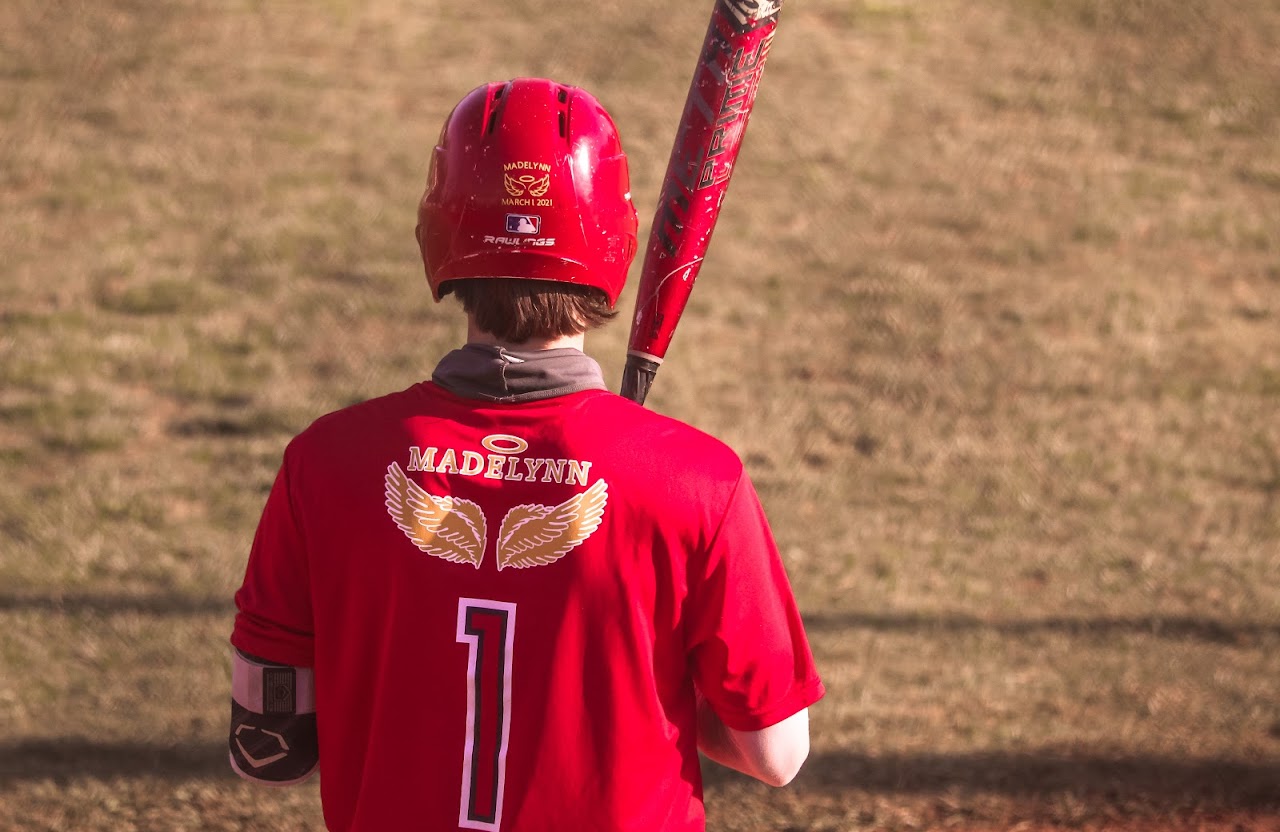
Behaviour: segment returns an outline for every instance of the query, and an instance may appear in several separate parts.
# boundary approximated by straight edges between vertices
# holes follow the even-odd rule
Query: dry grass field
[[[702,279],[648,404],[726,438],[745,458],[772,516],[830,693],[813,711],[814,753],[795,785],[779,792],[709,767],[708,806],[712,830],[1280,829],[1280,48],[1280,3],[1256,0],[789,0],[736,177]],[[4,0],[0,27],[0,830],[320,830],[316,785],[280,792],[242,785],[225,766],[231,603],[262,503],[287,440],[321,413],[417,382],[462,335],[457,308],[430,303],[411,234],[429,152],[448,107],[477,83],[545,74],[593,89],[619,120],[646,228],[711,3],[566,0],[509,4],[439,0]],[[621,322],[588,343],[616,386],[627,332]]]

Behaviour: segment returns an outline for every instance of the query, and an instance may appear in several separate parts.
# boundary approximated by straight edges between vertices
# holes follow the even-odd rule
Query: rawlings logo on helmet
[[[511,246],[542,247],[550,247],[556,245],[556,239],[552,237],[546,238],[512,237],[506,236],[484,235],[483,240],[487,244]]]

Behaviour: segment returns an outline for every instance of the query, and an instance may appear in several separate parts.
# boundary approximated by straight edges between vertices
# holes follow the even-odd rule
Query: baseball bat
[[[620,394],[642,405],[656,373],[665,356],[704,259],[737,158],[776,27],[782,0],[716,0],[664,177],[642,270]]]

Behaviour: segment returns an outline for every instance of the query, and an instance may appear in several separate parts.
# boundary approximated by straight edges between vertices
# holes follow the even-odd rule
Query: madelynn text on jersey
[[[410,446],[406,471],[451,474],[463,476],[481,476],[490,479],[518,482],[564,483],[570,485],[587,485],[592,462],[579,460],[520,457],[510,452],[483,454],[468,450],[458,451],[448,448]]]

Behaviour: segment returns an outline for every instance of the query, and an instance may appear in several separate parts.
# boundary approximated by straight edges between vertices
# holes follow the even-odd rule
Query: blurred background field
[[[777,792],[709,767],[710,829],[1280,829],[1280,49],[1280,5],[1272,0],[789,0],[710,258],[648,404],[725,438],[744,457],[770,512],[830,693],[813,711],[814,755],[792,788]],[[430,303],[412,235],[430,147],[450,106],[477,83],[541,74],[592,89],[619,121],[646,230],[711,3],[561,0],[517,5],[437,0],[5,0],[0,23],[0,830],[322,829],[315,784],[279,793],[241,785],[225,764],[230,608],[255,524],[285,442],[321,413],[416,382],[463,336],[457,309]],[[628,334],[623,320],[588,343],[616,387]]]

